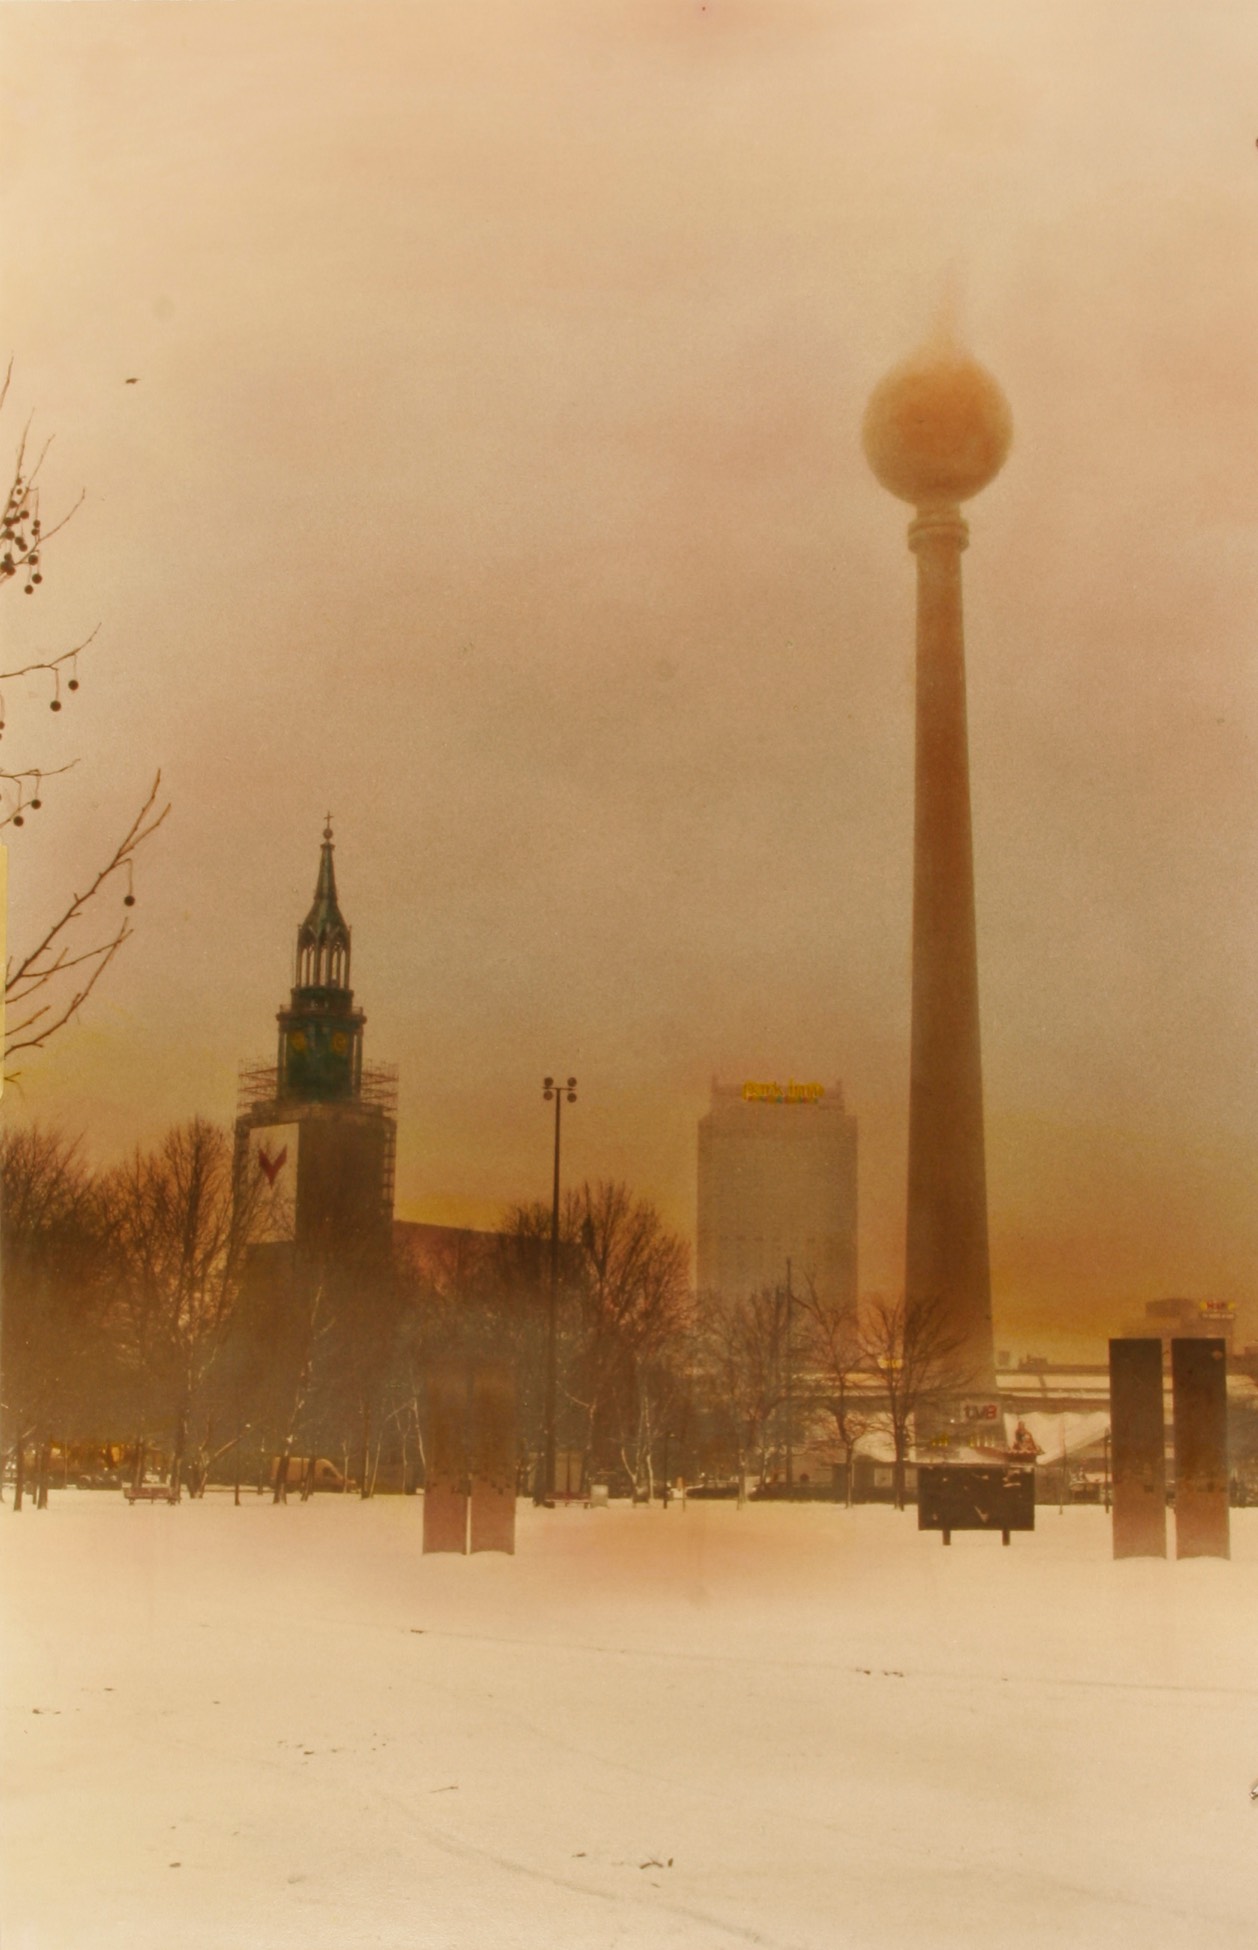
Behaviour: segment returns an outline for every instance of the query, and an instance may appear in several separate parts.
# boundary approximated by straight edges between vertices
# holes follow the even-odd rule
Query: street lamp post
[[[543,1101],[554,1101],[555,1116],[552,1206],[545,1404],[544,1456],[541,1476],[534,1502],[543,1503],[555,1497],[557,1374],[557,1321],[558,1299],[561,1110],[564,1099],[571,1103],[576,1101],[576,1078],[571,1075],[563,1085],[550,1076],[544,1078]]]

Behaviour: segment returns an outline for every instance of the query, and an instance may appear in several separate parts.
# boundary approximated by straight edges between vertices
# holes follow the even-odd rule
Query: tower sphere
[[[863,425],[863,450],[876,477],[892,494],[920,508],[960,502],[976,494],[996,476],[1008,453],[1012,437],[1012,416],[1003,392],[985,368],[955,346],[933,344],[893,368],[876,387],[870,399]]]

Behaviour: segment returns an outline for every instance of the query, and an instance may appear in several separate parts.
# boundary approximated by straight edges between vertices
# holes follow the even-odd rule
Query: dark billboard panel
[[[516,1432],[514,1375],[506,1365],[485,1363],[474,1368],[472,1379],[472,1420],[470,1550],[514,1552],[516,1501]]]
[[[1222,1338],[1174,1338],[1171,1343],[1176,1486],[1175,1503],[1177,1556],[1230,1556],[1226,1374],[1226,1344]]]
[[[468,1383],[464,1366],[435,1366],[427,1375],[427,1424],[425,1434],[425,1471],[423,1546],[424,1552],[465,1552],[467,1523],[467,1453]]]
[[[1111,1468],[1113,1492],[1113,1557],[1167,1555],[1165,1448],[1162,1341],[1157,1337],[1111,1339],[1110,1344],[1111,1424]]]

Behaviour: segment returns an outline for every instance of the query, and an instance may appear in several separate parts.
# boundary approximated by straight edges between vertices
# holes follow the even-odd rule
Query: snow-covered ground
[[[0,1510],[4,1637],[2,1950],[690,1950],[960,1950],[960,1946],[1255,1950],[1258,1926],[1258,1510],[1233,1512],[1233,1561],[1112,1561],[1102,1511],[1040,1509],[1034,1536],[957,1536],[950,1549],[885,1507],[730,1506],[539,1513],[522,1504],[517,1557],[422,1558],[419,1499],[206,1502],[129,1508],[118,1494],[62,1491],[47,1512]]]

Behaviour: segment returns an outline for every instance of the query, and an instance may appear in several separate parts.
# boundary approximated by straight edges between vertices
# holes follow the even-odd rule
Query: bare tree
[[[42,1046],[75,1016],[132,932],[130,913],[135,904],[133,865],[139,850],[164,821],[170,807],[160,802],[160,771],[132,822],[98,869],[60,903],[34,946],[9,958],[5,969],[6,1058]],[[48,526],[42,519],[40,473],[51,442],[29,458],[29,428],[18,438],[13,469],[0,518],[0,587],[21,587],[27,597],[36,596],[43,582],[44,549],[82,504],[83,496]],[[80,691],[80,658],[89,652],[96,630],[63,652],[39,653],[0,673],[0,686],[42,677],[50,689],[49,710],[61,713],[64,689],[68,697]],[[42,810],[45,780],[63,775],[76,761],[57,764],[0,766],[0,827],[23,828],[28,814]],[[121,919],[104,920],[102,908],[108,891],[125,883]],[[7,400],[12,364],[0,384],[0,410]],[[0,741],[6,732],[4,700],[0,694]]]
[[[583,1251],[582,1334],[569,1394],[585,1408],[584,1470],[587,1474],[604,1421],[610,1416],[645,1433],[650,1425],[651,1392],[649,1382],[669,1343],[684,1325],[688,1303],[688,1252],[684,1242],[666,1229],[654,1204],[634,1196],[623,1182],[603,1181],[580,1188],[580,1235]],[[653,1443],[635,1443],[639,1463],[634,1486],[638,1487],[644,1457],[649,1464]]]
[[[777,1450],[777,1414],[786,1399],[787,1364],[784,1359],[790,1302],[780,1286],[744,1296],[705,1295],[701,1302],[700,1350],[701,1368],[716,1417],[726,1423],[736,1453],[740,1504],[745,1497],[745,1478],[754,1464],[760,1488],[767,1482]]]
[[[15,1510],[23,1506],[27,1448],[33,1443],[37,1463],[36,1500],[40,1508],[47,1502],[48,1460],[54,1438],[80,1437],[92,1431],[108,1408],[109,1350],[103,1333],[108,1289],[102,1277],[104,1246],[94,1188],[76,1142],[36,1126],[6,1131],[0,1138],[0,1243],[4,1267],[3,1311],[0,1315],[0,1382],[3,1392],[4,1450],[15,1454]]]
[[[153,1152],[138,1152],[104,1180],[103,1191],[117,1258],[119,1324],[137,1379],[144,1422],[156,1412],[172,1435],[170,1486],[177,1495],[191,1443],[193,1415],[213,1412],[203,1398],[207,1380],[223,1345],[239,1291],[247,1250],[255,1238],[266,1194],[261,1179],[235,1183],[231,1134],[201,1118],[173,1128]],[[212,1440],[212,1420],[197,1445],[208,1456]]]
[[[668,1458],[675,1423],[685,1424],[688,1419],[691,1382],[689,1363],[691,1317],[688,1308],[648,1348],[637,1351],[633,1358],[633,1388],[619,1392],[616,1402],[619,1453],[623,1466],[633,1482],[635,1493],[644,1493],[649,1501],[653,1500],[659,1452],[667,1496]]]
[[[286,1504],[290,1462],[306,1411],[315,1375],[318,1355],[328,1333],[328,1323],[320,1318],[325,1294],[322,1283],[317,1281],[310,1292],[308,1309],[303,1309],[302,1331],[298,1361],[291,1371],[291,1384],[286,1393],[285,1410],[279,1424],[278,1451],[272,1501]],[[312,1454],[307,1460],[302,1499],[308,1501],[307,1481],[313,1486],[312,1466],[315,1459]],[[348,1481],[348,1453],[346,1479]]]
[[[933,1409],[944,1410],[972,1385],[972,1376],[964,1358],[964,1336],[956,1331],[941,1300],[934,1297],[919,1301],[891,1300],[878,1296],[866,1302],[861,1325],[860,1358],[876,1380],[879,1399],[877,1423],[890,1437],[893,1445],[895,1508],[902,1509],[905,1503],[905,1471],[913,1426]]]
[[[390,1426],[395,1424],[395,1355],[398,1345],[402,1288],[387,1254],[367,1248],[342,1260],[325,1275],[332,1308],[326,1344],[323,1383],[353,1419],[360,1459],[359,1492],[364,1501],[373,1494],[384,1438]]]
[[[853,1501],[854,1463],[859,1444],[877,1426],[877,1406],[871,1390],[871,1379],[863,1353],[857,1310],[849,1303],[821,1298],[810,1279],[807,1294],[801,1301],[803,1351],[810,1373],[812,1398],[826,1412],[832,1432],[831,1444],[842,1457],[845,1474],[845,1502],[850,1507]]]
[[[517,1391],[519,1466],[540,1443],[544,1389],[544,1326],[538,1301],[542,1257],[539,1239],[531,1233],[481,1233],[463,1229],[411,1233],[404,1230],[394,1250],[397,1328],[381,1425],[388,1424],[395,1433],[405,1482],[412,1443],[421,1469],[425,1464],[422,1403],[425,1375],[433,1365],[484,1360],[505,1361],[513,1371]]]
[[[594,1463],[620,1456],[637,1483],[646,1466],[641,1438],[653,1415],[641,1398],[664,1351],[686,1320],[688,1305],[688,1250],[684,1241],[668,1230],[654,1205],[617,1181],[600,1181],[569,1190],[561,1204],[558,1366],[562,1413],[567,1413],[571,1447],[580,1449],[584,1477]],[[503,1243],[519,1273],[517,1286],[541,1296],[551,1220],[550,1207],[540,1202],[511,1208],[503,1220]],[[526,1346],[536,1374],[526,1377],[522,1398],[540,1405],[543,1395],[543,1339],[534,1333]]]
[[[546,1426],[551,1208],[539,1201],[511,1206],[503,1215],[493,1262],[498,1291],[485,1308],[486,1323],[499,1323],[514,1364],[521,1468],[532,1461],[534,1500],[543,1500],[550,1488],[543,1483],[546,1448]],[[585,1405],[574,1400],[570,1389],[583,1339],[582,1291],[585,1277],[581,1197],[574,1188],[563,1194],[560,1209],[555,1351],[557,1450],[584,1450],[588,1419]]]

